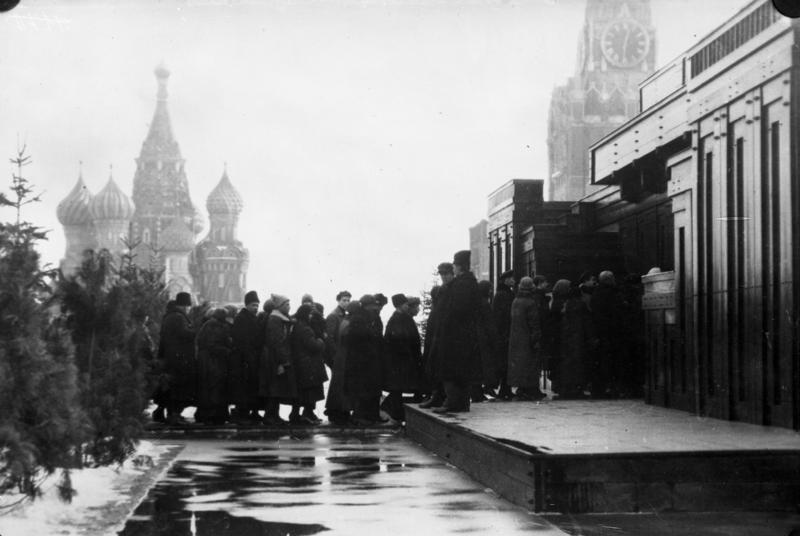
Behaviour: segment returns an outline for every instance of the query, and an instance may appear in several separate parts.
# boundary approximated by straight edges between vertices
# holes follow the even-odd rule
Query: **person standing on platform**
[[[514,400],[542,400],[546,395],[540,390],[541,364],[542,323],[541,312],[538,300],[535,296],[536,287],[532,278],[528,277],[523,277],[512,305],[508,361],[508,386],[517,387]]]
[[[258,326],[258,313],[260,301],[256,291],[248,291],[245,296],[244,301],[245,307],[240,310],[234,320],[231,332],[234,350],[232,354],[229,381],[229,390],[232,402],[235,406],[233,420],[240,424],[254,423],[259,421],[259,362],[264,340],[264,332]]]
[[[311,316],[314,306],[307,303],[300,306],[294,315],[295,323],[291,333],[291,341],[292,355],[297,383],[297,398],[293,406],[289,420],[293,424],[317,424],[321,421],[315,416],[314,410],[317,402],[324,399],[324,383],[328,378],[325,367],[323,354],[325,347],[322,337],[323,333],[316,333],[311,325]]]
[[[440,325],[439,321],[443,304],[447,302],[448,285],[454,280],[453,263],[445,262],[438,265],[437,270],[442,282],[440,286],[434,286],[431,291],[431,307],[428,317],[425,332],[423,348],[422,364],[425,381],[430,388],[430,398],[426,401],[421,403],[419,407],[424,409],[441,407],[444,402],[445,396],[444,387],[438,374],[440,367],[439,361],[441,354],[437,349],[440,340],[439,329]]]
[[[484,392],[491,394],[491,388],[497,384],[499,380],[497,376],[495,355],[497,342],[496,331],[492,316],[491,305],[492,300],[491,291],[491,282],[482,279],[478,284],[481,300],[478,318],[478,331],[481,360],[481,377],[480,382],[474,383],[471,387],[471,401],[475,403],[483,402],[487,400]]]
[[[515,280],[513,270],[507,270],[499,276],[496,292],[492,301],[492,312],[497,338],[497,342],[495,354],[495,362],[496,372],[499,378],[499,387],[495,397],[499,400],[511,400],[513,394],[507,383],[508,361],[508,353],[511,319],[511,309],[515,296]]]
[[[469,386],[480,378],[480,351],[478,337],[478,319],[481,298],[476,278],[469,269],[470,265],[470,250],[463,250],[455,253],[453,263],[455,276],[447,292],[448,296],[446,301],[443,305],[439,331],[441,339],[438,348],[441,355],[438,374],[443,383],[446,397],[443,405],[433,411],[439,413],[470,411]]]
[[[345,392],[354,405],[353,422],[358,425],[366,426],[385,421],[380,415],[380,401],[382,382],[382,366],[379,350],[382,338],[377,320],[379,306],[374,296],[368,294],[360,298],[358,307],[351,306],[348,310],[348,325],[342,332],[341,339],[347,353],[346,361]]]
[[[420,381],[420,372],[419,367],[421,355],[420,348],[420,336],[416,325],[409,311],[408,298],[403,294],[396,294],[391,298],[395,311],[387,323],[384,342],[386,366],[384,388],[389,393],[381,407],[394,421],[405,421],[405,415],[403,405],[403,392],[418,392]]]
[[[331,379],[328,389],[325,413],[331,423],[340,425],[349,423],[352,407],[345,393],[346,353],[341,341],[341,327],[346,315],[352,296],[349,291],[341,291],[336,295],[337,307],[326,317],[326,332],[328,344],[328,349],[327,353],[328,365],[331,370]]]
[[[196,339],[199,374],[198,407],[197,413],[205,424],[220,425],[225,423],[228,419],[228,367],[232,349],[232,341],[230,335],[231,327],[228,321],[228,312],[223,308],[216,308],[209,319],[205,322],[199,331]]]
[[[283,425],[287,423],[279,415],[280,404],[294,405],[297,395],[297,387],[295,369],[292,361],[291,334],[293,323],[289,317],[290,301],[287,297],[273,293],[270,299],[274,308],[267,319],[265,348],[268,353],[267,364],[269,368],[268,381],[268,391],[269,395],[263,421],[267,425]]]
[[[616,398],[619,394],[619,376],[618,365],[621,330],[621,318],[623,311],[622,302],[616,284],[613,272],[609,271],[602,271],[598,276],[598,284],[591,296],[591,305],[592,317],[598,341],[595,369],[592,375],[593,379],[592,392],[593,397],[602,398]]]
[[[156,358],[151,369],[152,381],[153,389],[152,398],[157,407],[152,414],[153,421],[162,423],[166,422],[166,414],[169,403],[169,376],[166,370],[164,347],[164,340],[163,329],[164,321],[169,314],[177,310],[175,300],[169,300],[166,306],[164,315],[162,319]]]
[[[176,295],[175,304],[175,310],[165,316],[162,327],[162,336],[163,352],[166,372],[169,378],[169,389],[167,413],[167,423],[172,424],[180,424],[186,422],[181,415],[183,409],[196,403],[197,373],[195,350],[195,332],[188,316],[191,305],[191,296],[185,292],[180,292]]]
[[[562,308],[560,346],[560,368],[558,388],[559,399],[576,399],[585,398],[588,382],[587,375],[592,362],[593,348],[598,344],[594,332],[591,312],[583,299],[580,288],[572,287],[569,291],[568,297]]]
[[[565,279],[560,279],[554,285],[552,291],[552,300],[549,305],[544,332],[545,339],[543,345],[548,364],[552,390],[557,393],[561,393],[561,347],[562,323],[565,305],[573,288],[571,282]]]

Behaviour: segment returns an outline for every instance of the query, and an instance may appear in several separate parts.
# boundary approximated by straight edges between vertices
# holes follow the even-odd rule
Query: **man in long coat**
[[[508,385],[517,387],[515,399],[520,400],[539,400],[547,396],[540,390],[540,385],[542,365],[542,352],[544,308],[546,304],[544,298],[543,289],[536,287],[535,280],[529,277],[523,277],[517,295],[512,304],[511,325],[509,343],[508,366]],[[546,285],[546,280],[538,279],[539,285]]]
[[[393,420],[400,421],[405,420],[402,396],[404,392],[416,392],[420,385],[420,372],[421,349],[419,331],[409,311],[409,300],[404,294],[397,294],[391,297],[395,310],[387,324],[384,338],[385,358],[386,362],[384,384],[384,389],[390,393],[381,406]]]
[[[439,362],[440,358],[437,348],[440,340],[439,333],[441,311],[447,300],[448,286],[454,278],[453,267],[452,263],[445,262],[438,264],[437,271],[443,284],[433,287],[430,293],[431,299],[431,307],[427,318],[423,343],[422,366],[424,381],[430,389],[430,398],[418,406],[425,409],[441,407],[445,398],[444,388],[441,379],[438,375],[440,368]]]
[[[447,293],[447,300],[442,304],[437,351],[440,355],[438,362],[438,374],[444,385],[446,400],[440,408],[433,409],[437,413],[469,411],[469,384],[480,379],[480,351],[478,335],[478,323],[481,297],[476,278],[469,270],[470,264],[470,252],[465,250],[455,253],[453,263],[455,276]]]
[[[161,335],[161,341],[166,372],[169,377],[168,413],[167,420],[169,424],[177,424],[183,421],[181,414],[183,408],[196,404],[197,376],[197,368],[195,352],[195,332],[188,316],[191,305],[191,296],[185,292],[180,292],[176,296],[174,309],[166,315],[163,321]]]
[[[510,332],[512,303],[515,297],[515,282],[513,270],[507,270],[498,277],[498,285],[492,301],[492,313],[497,337],[495,351],[495,370],[499,378],[499,389],[496,396],[499,400],[510,400],[513,396],[507,382],[508,362],[508,348]]]
[[[362,306],[353,310],[350,316],[348,329],[342,334],[342,343],[347,351],[345,382],[345,391],[354,404],[353,420],[356,424],[367,425],[385,421],[380,415],[380,399],[382,388],[382,365],[379,351],[382,341],[377,311],[380,306],[373,295],[365,295],[359,301]]]
[[[228,375],[230,356],[232,349],[232,343],[230,335],[230,325],[227,320],[228,314],[225,308],[217,308],[199,330],[196,341],[199,374],[198,414],[202,415],[201,420],[207,424],[223,424],[228,418]]]
[[[599,398],[616,398],[619,393],[618,363],[621,332],[621,319],[623,311],[622,302],[616,284],[614,274],[610,271],[602,271],[598,277],[598,283],[591,297],[591,308],[592,318],[598,342],[598,347],[593,375],[592,396]]]
[[[295,368],[293,362],[290,336],[293,325],[292,319],[288,316],[290,309],[290,299],[282,295],[272,294],[270,298],[274,306],[267,319],[265,347],[267,353],[266,366],[270,367],[267,376],[269,394],[263,422],[268,425],[283,425],[287,423],[279,415],[280,404],[293,405],[297,397],[297,389]]]
[[[326,364],[331,368],[331,380],[328,387],[325,413],[331,423],[336,424],[345,424],[349,421],[352,406],[345,393],[346,353],[341,342],[341,327],[352,297],[351,293],[347,291],[341,291],[336,295],[337,307],[326,317]]]
[[[264,342],[264,332],[259,328],[257,315],[260,301],[256,291],[250,291],[246,293],[244,301],[245,307],[240,310],[234,320],[231,333],[233,341],[234,350],[232,354],[229,373],[229,390],[231,397],[231,402],[236,405],[234,417],[235,421],[241,423],[257,422],[259,418],[258,412],[259,408],[259,387],[258,383],[259,375],[259,358]]]

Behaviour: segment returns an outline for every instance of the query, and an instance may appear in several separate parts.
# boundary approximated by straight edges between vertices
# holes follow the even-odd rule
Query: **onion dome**
[[[192,250],[194,246],[194,234],[192,231],[181,218],[174,218],[171,222],[159,235],[159,245],[164,251],[173,252],[187,252]]]
[[[114,181],[112,176],[109,180],[105,187],[93,198],[89,208],[90,213],[95,220],[130,220],[134,212],[134,205],[132,201],[117,185]]]
[[[209,213],[217,213],[215,214],[225,213],[229,214],[234,213],[240,213],[243,207],[243,202],[241,197],[231,183],[226,170],[225,170],[220,181],[208,196],[206,206]]]
[[[89,207],[92,200],[92,195],[83,181],[82,175],[79,175],[78,181],[71,191],[57,206],[57,217],[61,224],[66,226],[73,225],[82,225],[90,222],[92,217],[89,211]]]

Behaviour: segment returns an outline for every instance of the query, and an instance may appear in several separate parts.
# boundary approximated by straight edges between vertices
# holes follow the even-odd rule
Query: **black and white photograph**
[[[276,536],[343,535],[800,536],[800,50],[800,2],[784,0],[0,0],[0,241],[0,536]]]

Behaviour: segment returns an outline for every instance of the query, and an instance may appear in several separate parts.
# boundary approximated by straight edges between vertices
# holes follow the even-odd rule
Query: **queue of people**
[[[545,276],[522,277],[518,284],[511,270],[500,275],[494,295],[489,281],[477,281],[470,268],[470,251],[458,251],[451,262],[441,262],[437,270],[442,282],[430,291],[430,307],[422,336],[415,318],[421,310],[421,299],[400,294],[390,297],[394,310],[384,329],[380,312],[390,301],[382,294],[366,294],[356,301],[348,291],[338,293],[334,310],[325,317],[323,307],[307,294],[293,314],[289,298],[274,293],[262,305],[255,290],[245,294],[243,309],[231,306],[198,311],[192,307],[190,294],[180,293],[169,304],[162,323],[159,354],[164,379],[156,384],[154,420],[176,424],[183,422],[182,410],[196,405],[195,422],[213,424],[221,423],[284,425],[279,407],[290,406],[289,423],[315,424],[321,421],[314,408],[325,399],[325,415],[332,424],[365,426],[386,421],[382,413],[397,421],[404,421],[404,402],[413,401],[438,413],[469,411],[471,403],[495,400],[540,400],[549,395],[561,398],[636,396],[641,395],[641,312],[636,278],[627,278],[625,287],[618,290],[613,273],[604,271],[596,278],[588,273],[575,283],[561,278],[552,287]]]

